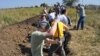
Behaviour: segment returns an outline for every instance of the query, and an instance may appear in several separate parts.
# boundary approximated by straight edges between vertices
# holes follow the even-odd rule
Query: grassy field
[[[0,27],[1,27],[12,24],[22,21],[31,17],[37,15],[41,12],[42,8],[17,8],[15,9],[4,9],[0,10]]]
[[[69,48],[73,51],[72,52],[71,56],[100,56],[100,11],[98,10],[88,10],[87,8],[86,12],[85,25],[85,30],[81,30],[75,31],[77,30],[71,31],[72,37],[72,38],[69,44]],[[68,15],[71,16],[72,22],[75,23],[76,19],[75,15],[76,17],[75,10],[71,9],[69,9],[69,11]]]
[[[79,31],[75,30],[72,30],[70,31],[72,35],[71,41],[69,42],[68,47],[70,48],[71,52],[69,55],[70,56],[100,56],[100,10],[86,10],[86,15],[87,15],[85,19],[85,29],[83,30],[77,30]],[[42,8],[20,8],[18,9],[8,9],[0,10],[0,27],[7,26],[5,25],[10,25],[15,23],[20,22],[26,19],[39,14],[42,10]],[[75,9],[68,9],[68,17],[69,15],[73,24],[74,25],[76,24],[74,24],[76,20],[76,16]]]

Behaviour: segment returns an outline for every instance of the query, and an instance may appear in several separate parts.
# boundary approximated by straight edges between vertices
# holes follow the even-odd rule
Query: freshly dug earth
[[[3,29],[0,30],[0,56],[31,56],[30,44],[28,40],[29,35],[32,31],[36,30],[36,27],[35,26],[39,18],[39,14],[38,16],[33,17],[26,20],[13,25],[8,26],[3,28]],[[32,25],[33,23],[33,27]]]

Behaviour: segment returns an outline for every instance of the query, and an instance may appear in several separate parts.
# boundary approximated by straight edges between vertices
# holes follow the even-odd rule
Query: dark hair
[[[81,6],[81,4],[78,4],[78,6]]]
[[[61,12],[61,14],[65,14],[66,13],[66,9],[62,9]]]

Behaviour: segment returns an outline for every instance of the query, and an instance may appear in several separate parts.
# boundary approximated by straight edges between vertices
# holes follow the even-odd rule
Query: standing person
[[[50,27],[50,25],[48,21],[47,22],[46,14],[42,14],[40,20],[38,22],[37,27],[39,28],[41,26],[45,26]],[[44,40],[45,43],[44,44],[46,48],[50,46],[46,43],[46,40]]]
[[[50,27],[49,23],[46,18],[46,14],[42,14],[37,26],[38,27],[40,27],[42,25],[46,26],[46,24],[49,28]]]
[[[61,9],[61,14],[58,15],[57,18],[58,19],[64,24],[67,26],[70,26],[71,24],[70,19],[67,19],[69,18],[65,15],[66,13],[66,9],[64,8]],[[70,42],[71,36],[70,32],[66,31],[63,31],[64,37],[65,39],[63,43],[64,45],[64,49],[66,54],[66,56],[69,51],[68,46],[68,44],[69,40]]]
[[[48,20],[51,26],[51,23],[54,18],[55,20],[56,15],[55,17],[56,13],[53,9],[50,9],[49,12],[48,16]]]
[[[68,20],[65,14],[66,13],[66,9],[62,9],[61,12],[61,14],[58,14],[57,17],[60,21],[66,25],[68,25]]]
[[[41,23],[41,25],[39,25],[38,30],[33,32],[32,31],[31,38],[31,48],[32,56],[43,56],[43,49],[44,41],[42,41],[53,34],[48,33],[49,28],[47,24],[48,23]]]
[[[53,37],[54,40],[59,42],[55,44],[51,44],[48,54],[48,56],[53,56],[53,55],[55,52],[55,50],[56,52],[59,47],[60,49],[60,56],[66,56],[63,46],[64,38],[64,34],[63,33],[64,29],[68,30],[68,27],[64,24],[62,22],[58,21],[57,24],[57,28],[55,33]],[[56,22],[55,20],[57,19],[53,19],[53,20],[52,24]],[[58,18],[58,20],[59,20],[59,19]]]
[[[71,26],[71,21],[69,17],[68,18],[67,13],[68,13],[66,9],[62,4],[59,9],[60,9],[59,12],[58,17],[60,20],[60,21],[69,26]],[[57,13],[57,12],[56,11],[56,13]]]
[[[54,9],[56,13],[56,14],[60,14],[61,10],[60,4],[58,3],[54,5]]]
[[[79,18],[76,29],[78,30],[80,26],[83,31],[84,27],[84,20],[86,15],[85,12],[84,6],[83,6],[79,4],[78,3],[77,12],[79,14]]]

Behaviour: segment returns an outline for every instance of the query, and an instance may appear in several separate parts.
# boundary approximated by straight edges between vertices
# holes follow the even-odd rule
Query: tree
[[[78,0],[63,0],[63,4],[66,6],[72,6],[73,4],[74,3],[80,1]]]
[[[47,7],[49,6],[45,3],[43,3],[39,6],[42,7]]]
[[[35,8],[38,8],[38,5],[35,5]]]

